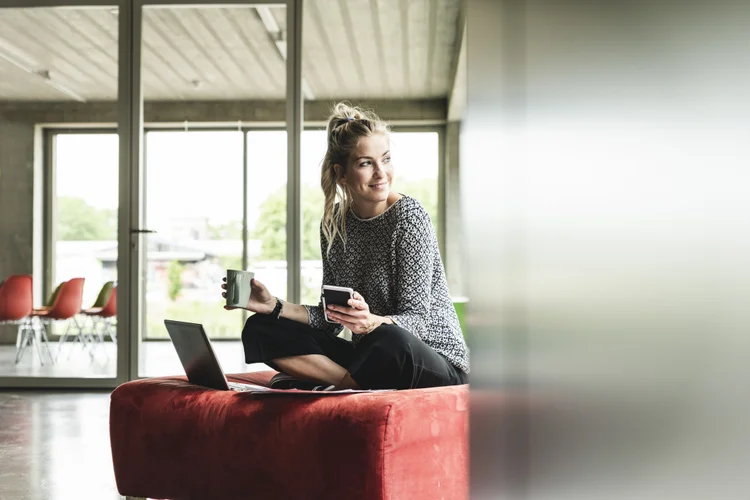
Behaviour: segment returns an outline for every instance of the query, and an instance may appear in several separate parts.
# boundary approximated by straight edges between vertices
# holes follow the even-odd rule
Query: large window
[[[145,227],[157,231],[147,237],[144,310],[145,321],[144,338],[168,338],[162,321],[167,318],[201,322],[212,338],[238,338],[242,327],[241,314],[223,311],[219,285],[226,269],[243,268],[243,195],[247,203],[247,267],[276,295],[286,298],[287,276],[286,230],[287,202],[287,147],[285,130],[256,130],[168,131],[150,130],[145,135]],[[92,304],[103,282],[116,279],[117,239],[117,134],[60,134],[55,135],[55,172],[58,179],[55,195],[55,271],[52,284],[76,276],[87,277],[84,303]],[[301,175],[302,222],[301,303],[318,304],[322,275],[319,232],[324,197],[320,187],[320,169],[326,146],[325,130],[306,130],[302,136]],[[390,141],[395,172],[394,190],[417,198],[430,214],[437,233],[441,230],[438,224],[439,135],[437,131],[393,131]],[[243,177],[248,181],[243,194]]]

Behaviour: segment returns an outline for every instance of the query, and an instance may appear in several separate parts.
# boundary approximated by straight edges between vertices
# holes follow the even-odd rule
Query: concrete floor
[[[109,441],[108,423],[109,405],[109,392],[50,392],[28,391],[20,392],[0,391],[0,500],[56,500],[60,499],[93,500],[121,499],[115,485]]]
[[[121,499],[115,485],[109,441],[108,419],[110,391],[89,391],[85,392],[42,390],[17,391],[0,389],[0,500],[89,500]],[[14,364],[16,349],[14,345],[0,346],[0,377],[29,376],[68,377],[114,377],[116,347],[110,343],[106,345],[108,359],[101,345],[93,361],[78,345],[65,346],[56,364],[41,364],[35,350],[27,352],[18,365]],[[141,376],[185,374],[171,342],[146,342],[141,345]],[[263,364],[245,365],[241,341],[220,341],[212,344],[225,372],[232,373],[269,369]],[[57,344],[51,346],[52,355],[57,355]]]
[[[16,391],[0,389],[0,500],[54,500],[58,499],[95,500],[121,499],[115,486],[109,442],[108,420],[110,391],[83,392],[43,390]],[[77,346],[69,360],[65,349],[55,365],[40,365],[37,353],[27,353],[20,365],[14,365],[15,346],[0,346],[0,376],[114,376],[115,347],[109,344],[109,362],[100,351],[93,362]],[[147,342],[142,345],[141,357],[144,376],[184,374],[171,342]],[[225,341],[212,344],[226,373],[269,369],[265,364],[245,365],[241,342]],[[51,350],[56,355],[56,345]]]
[[[49,363],[45,349],[42,353],[45,364],[41,365],[39,357],[34,347],[28,348],[18,364],[15,364],[16,349],[14,345],[0,345],[0,377],[107,377],[114,378],[116,369],[116,348],[110,341],[103,346],[98,346],[93,360],[82,349],[80,344],[66,343],[63,348],[55,364]],[[139,355],[140,361],[140,376],[150,377],[180,374],[185,374],[172,344],[168,341],[149,341],[141,344]],[[263,364],[248,365],[244,363],[244,351],[240,341],[216,341],[211,344],[225,373],[235,373],[267,369]],[[53,356],[57,356],[58,350],[57,342],[53,342],[50,349]]]

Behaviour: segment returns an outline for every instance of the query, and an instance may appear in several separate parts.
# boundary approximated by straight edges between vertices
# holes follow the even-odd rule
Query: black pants
[[[276,319],[268,315],[256,314],[247,319],[242,335],[246,363],[262,362],[280,371],[272,360],[292,356],[312,354],[325,355],[346,369],[362,389],[409,389],[463,384],[468,382],[467,375],[422,341],[400,326],[383,324],[362,338],[356,346],[346,340],[301,323],[283,318]]]

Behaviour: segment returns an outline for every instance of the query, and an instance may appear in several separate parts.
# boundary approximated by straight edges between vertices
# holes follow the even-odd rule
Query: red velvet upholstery
[[[182,376],[134,381],[121,385],[111,394],[110,433],[116,481],[120,494],[163,499],[309,499],[394,500],[399,499],[459,500],[468,498],[468,386],[321,397],[246,394],[229,391],[213,391],[189,384]],[[229,380],[265,384],[275,372],[263,372],[228,376]]]

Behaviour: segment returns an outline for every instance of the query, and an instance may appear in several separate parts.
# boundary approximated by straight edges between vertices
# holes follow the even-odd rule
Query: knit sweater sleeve
[[[400,221],[397,231],[395,244],[396,292],[397,313],[389,316],[395,323],[409,331],[417,337],[424,340],[428,332],[432,284],[437,248],[437,240],[428,213],[419,206],[412,210]]]
[[[304,305],[308,312],[309,324],[313,328],[326,331],[334,335],[338,335],[343,329],[342,325],[326,321],[324,315],[322,301],[317,305]],[[326,239],[322,229],[322,223],[320,230],[321,252],[323,273],[323,284],[331,285],[335,284],[335,276],[329,259],[327,253],[327,248]]]

